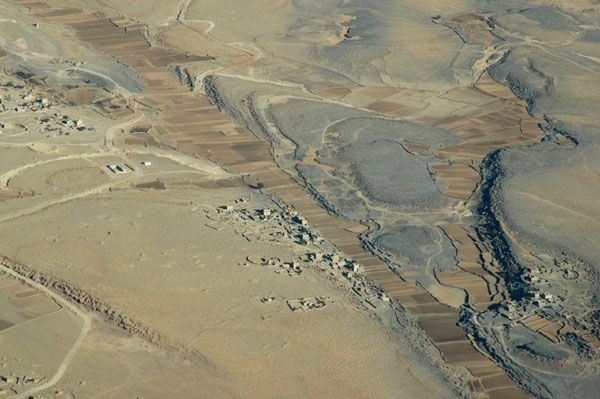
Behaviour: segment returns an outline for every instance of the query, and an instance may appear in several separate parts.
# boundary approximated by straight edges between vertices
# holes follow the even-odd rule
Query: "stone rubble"
[[[243,201],[235,200],[236,206],[225,204],[215,209],[204,210],[206,216],[216,222],[224,222],[237,227],[239,233],[249,241],[261,240],[281,243],[296,247],[300,245],[307,251],[295,259],[283,260],[275,257],[267,258],[256,255],[247,255],[244,261],[238,265],[247,267],[252,265],[270,267],[278,274],[283,274],[293,277],[300,276],[305,268],[310,268],[328,273],[330,279],[334,280],[348,289],[353,291],[362,302],[368,305],[367,309],[384,307],[390,305],[390,299],[377,287],[362,275],[363,267],[355,260],[344,257],[335,247],[325,241],[319,232],[312,228],[306,219],[290,207],[281,209],[271,208],[250,209],[242,207]],[[320,305],[321,301],[326,304],[327,298],[318,298],[317,302],[311,302],[306,299],[288,300],[288,304],[292,310],[310,310],[325,307]],[[260,300],[265,304],[274,301],[276,297],[267,297]],[[302,300],[309,301],[303,304]]]

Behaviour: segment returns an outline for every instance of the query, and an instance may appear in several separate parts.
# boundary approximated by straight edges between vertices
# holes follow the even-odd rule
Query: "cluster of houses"
[[[229,220],[244,224],[251,230],[274,231],[268,236],[277,235],[278,239],[287,239],[295,243],[307,247],[307,252],[294,261],[283,261],[278,258],[265,258],[253,255],[246,256],[247,261],[239,264],[243,266],[258,265],[273,267],[276,273],[286,273],[291,276],[298,276],[308,267],[325,272],[351,289],[370,307],[376,310],[389,306],[390,298],[378,288],[362,276],[362,267],[357,261],[341,256],[339,252],[327,252],[322,250],[323,238],[316,230],[312,228],[306,218],[292,208],[287,208],[283,210],[266,208],[251,210],[230,205],[223,205],[217,208],[217,212],[225,220]],[[304,311],[325,308],[325,298],[302,298],[287,301],[289,307],[294,311]],[[274,301],[276,297],[267,297],[261,300],[264,304]],[[248,201],[235,201],[239,203]]]
[[[54,96],[43,90],[37,90],[35,86],[26,85],[15,78],[7,75],[0,83],[0,113],[14,113],[10,124],[6,118],[1,127],[5,132],[16,133],[35,131],[46,133],[54,132],[58,135],[70,135],[70,132],[74,130],[81,131],[86,129],[84,122],[80,119],[72,119],[68,116],[53,110],[57,105]],[[30,113],[37,113],[40,115],[32,118]],[[23,120],[27,117],[27,121]]]

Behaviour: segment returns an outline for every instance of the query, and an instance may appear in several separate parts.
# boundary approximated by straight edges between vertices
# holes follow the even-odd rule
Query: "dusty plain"
[[[0,398],[595,398],[600,386],[600,266],[596,238],[600,230],[598,140],[600,5],[594,0],[512,2],[478,0],[350,1],[74,0],[13,0],[0,3],[0,386]]]

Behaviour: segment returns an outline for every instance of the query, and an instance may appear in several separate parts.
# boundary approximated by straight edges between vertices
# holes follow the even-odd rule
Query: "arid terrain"
[[[594,0],[448,0],[395,1],[335,0],[244,1],[184,0],[5,0],[0,7],[0,398],[142,398],[596,398],[600,387],[600,253],[595,242],[600,231],[600,1]]]

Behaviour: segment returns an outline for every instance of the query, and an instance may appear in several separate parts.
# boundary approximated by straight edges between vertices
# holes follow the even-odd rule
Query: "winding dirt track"
[[[12,270],[9,265],[2,262],[2,272],[12,276],[27,285],[33,287],[50,297],[63,307],[69,310],[82,319],[83,324],[79,333],[68,352],[53,376],[46,382],[40,385],[33,387],[26,391],[11,397],[14,398],[26,398],[39,392],[54,386],[61,380],[80,347],[84,339],[90,330],[92,325],[92,317],[43,285],[29,279]]]

